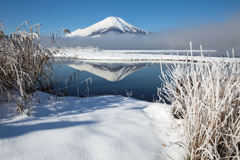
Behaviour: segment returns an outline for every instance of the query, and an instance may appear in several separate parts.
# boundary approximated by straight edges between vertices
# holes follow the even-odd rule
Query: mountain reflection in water
[[[54,93],[58,94],[63,93],[67,91],[67,94],[71,96],[88,96],[111,95],[115,95],[130,96],[135,98],[142,99],[148,101],[154,101],[158,98],[157,95],[157,87],[161,87],[161,82],[159,78],[162,75],[160,69],[160,63],[115,63],[88,62],[75,60],[63,59],[56,61],[54,68],[54,75],[57,80],[54,86]],[[166,70],[166,66],[167,65],[163,64],[163,70]]]
[[[68,66],[78,70],[81,71],[86,71],[93,74],[103,78],[109,81],[115,82],[113,81],[119,81],[123,79],[127,76],[149,65],[147,64],[134,64],[108,63],[95,64],[93,63],[80,63],[78,64],[72,64],[68,65]]]

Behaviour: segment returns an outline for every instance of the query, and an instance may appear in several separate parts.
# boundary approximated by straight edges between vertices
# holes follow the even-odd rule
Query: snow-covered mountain
[[[80,29],[80,28],[66,35],[70,37],[75,36],[87,37],[88,36],[93,37],[97,37],[101,36],[106,33],[113,32],[120,33],[124,33],[141,34],[145,35],[149,33],[148,32],[142,29],[136,27],[128,23],[119,17],[108,17],[103,20],[86,28],[82,29]]]

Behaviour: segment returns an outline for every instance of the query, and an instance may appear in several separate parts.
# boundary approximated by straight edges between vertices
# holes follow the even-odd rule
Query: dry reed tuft
[[[11,100],[13,92],[18,94],[19,98],[16,101],[18,105],[18,111],[21,112],[28,106],[28,102],[30,98],[30,93],[36,90],[39,82],[41,81],[41,77],[45,75],[44,71],[44,67],[46,67],[48,62],[51,55],[49,51],[41,47],[37,40],[38,39],[39,27],[41,25],[35,25],[32,27],[28,27],[28,22],[25,22],[19,26],[16,32],[9,35],[4,34],[3,30],[0,27],[0,89],[0,94],[9,97],[7,98]],[[21,27],[25,30],[20,31]],[[32,29],[35,28],[35,31]]]
[[[162,90],[158,89],[159,95],[162,92],[167,93],[167,98],[171,101],[173,108],[173,113],[175,117],[182,118],[182,125],[184,132],[184,137],[181,144],[188,150],[188,159],[198,160],[201,159],[240,159],[240,63],[239,59],[229,59],[229,61],[217,61],[207,62],[199,61],[196,63],[191,62],[190,64],[179,63],[175,65],[175,69],[168,71],[162,80],[166,86]]]

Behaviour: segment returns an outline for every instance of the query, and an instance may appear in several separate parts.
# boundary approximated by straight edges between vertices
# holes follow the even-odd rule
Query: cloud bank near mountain
[[[236,55],[240,56],[240,14],[237,14],[226,21],[213,24],[208,24],[189,29],[182,29],[170,30],[165,32],[159,33],[152,33],[148,35],[121,34],[117,34],[112,32],[100,37],[90,38],[92,37],[65,37],[58,40],[55,45],[63,47],[70,47],[83,46],[81,47],[91,46],[98,47],[102,49],[189,49],[189,42],[192,41],[195,49],[199,48],[199,45],[202,44],[204,49],[218,49],[218,56],[226,55],[226,50],[230,50],[234,48],[236,52]]]

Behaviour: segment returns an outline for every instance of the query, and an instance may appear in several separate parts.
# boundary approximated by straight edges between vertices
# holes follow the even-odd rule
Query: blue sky
[[[4,24],[8,33],[15,31],[19,24],[21,24],[24,20],[28,20],[32,24],[39,23],[43,24],[41,28],[41,34],[47,34],[55,31],[59,28],[68,28],[72,31],[78,28],[83,28],[93,24],[109,16],[117,16],[138,27],[154,32],[159,31],[163,31],[171,29],[186,28],[190,28],[201,25],[212,23],[216,23],[224,21],[240,11],[240,0],[123,0],[119,1],[113,0],[64,0],[43,0],[39,1],[31,0],[0,0],[0,19]]]

